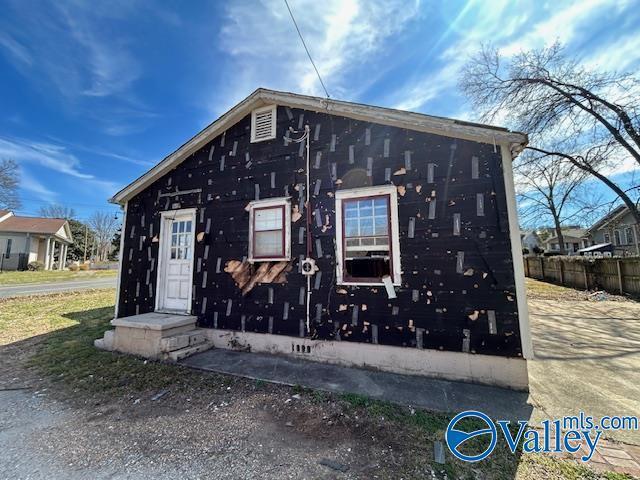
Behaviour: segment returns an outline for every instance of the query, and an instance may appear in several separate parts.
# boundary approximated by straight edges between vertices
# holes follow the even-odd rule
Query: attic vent
[[[258,109],[252,110],[251,137],[251,142],[258,142],[276,138],[276,119],[277,105],[272,105]]]

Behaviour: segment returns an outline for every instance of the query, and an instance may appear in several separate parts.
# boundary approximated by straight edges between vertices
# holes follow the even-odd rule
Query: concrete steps
[[[201,344],[172,351],[165,354],[165,359],[177,362],[190,356],[213,348],[214,346],[212,342],[207,341],[207,342]]]
[[[116,329],[105,332],[104,337],[94,341],[94,345],[98,348],[106,350],[133,354],[152,359],[162,360],[177,361],[192,355],[213,348],[213,343],[208,338],[206,329],[196,328],[197,317],[192,316],[158,312],[152,312],[143,314],[115,319],[111,323]]]
[[[163,357],[168,360],[176,362],[196,353],[208,350],[213,347],[213,343],[209,341],[204,329],[195,329],[190,331],[167,337],[161,339],[160,346]]]

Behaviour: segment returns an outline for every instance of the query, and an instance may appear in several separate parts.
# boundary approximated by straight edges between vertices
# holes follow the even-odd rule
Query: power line
[[[314,69],[323,88],[327,98],[331,98],[326,87],[308,49],[297,23],[290,7],[287,0],[283,0],[288,10],[295,27],[305,50],[310,61]]]

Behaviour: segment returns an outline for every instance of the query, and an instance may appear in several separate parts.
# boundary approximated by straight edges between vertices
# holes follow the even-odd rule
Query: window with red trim
[[[289,244],[290,240],[289,225],[290,210],[288,201],[284,199],[268,199],[250,203],[250,227],[249,260],[254,261],[288,260],[290,256],[290,249]]]

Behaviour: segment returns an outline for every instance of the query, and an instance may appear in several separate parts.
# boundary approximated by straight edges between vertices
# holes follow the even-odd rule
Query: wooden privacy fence
[[[524,258],[525,270],[525,276],[574,288],[592,290],[603,290],[613,293],[640,295],[640,257],[612,258],[564,257],[563,256],[547,257],[532,256]]]

